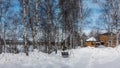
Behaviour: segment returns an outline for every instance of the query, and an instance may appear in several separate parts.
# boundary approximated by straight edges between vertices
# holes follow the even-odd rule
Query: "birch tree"
[[[89,6],[85,4],[84,1],[85,0],[79,0],[79,16],[80,28],[80,32],[81,42],[81,46],[83,46],[83,40],[85,39],[82,39],[83,31],[83,26],[90,23],[91,22],[87,22],[86,20],[90,15],[91,10],[86,6]]]
[[[3,0],[0,0],[0,32],[2,34],[2,6],[3,6]],[[3,48],[3,45],[2,44],[0,45],[0,53],[2,53],[2,48]],[[2,38],[2,36],[0,35],[0,38]],[[1,43],[3,43],[1,42]]]
[[[37,37],[36,38],[38,31],[38,0],[36,0],[35,3],[35,11],[34,16],[35,14],[34,21],[33,32],[34,30],[33,35],[33,37],[34,47],[37,48],[37,44],[38,40],[36,39]]]
[[[119,41],[120,29],[120,20],[119,22],[120,16],[120,0],[118,0],[118,2],[116,3],[118,3],[117,16],[117,22],[116,26],[117,24],[116,29],[116,45],[119,45]]]
[[[63,29],[66,33],[68,30],[70,38],[70,42],[67,42],[71,44],[69,45],[73,45],[73,41],[72,43],[74,32],[75,34],[74,30],[75,31],[79,32],[79,29],[74,27],[79,27],[78,24],[80,24],[80,34],[81,36],[80,35],[81,39],[82,42],[82,38],[83,26],[87,17],[88,17],[90,12],[89,7],[88,9],[86,5],[85,7],[85,2],[84,4],[83,0],[77,0],[79,1],[71,0],[59,0],[59,4],[61,11],[60,15],[61,13],[61,19],[62,25],[64,29]],[[83,46],[82,43],[81,41],[81,46]]]
[[[3,46],[4,50],[2,51],[6,52],[6,35],[7,27],[8,23],[7,25],[8,20],[7,17],[7,13],[10,7],[10,1],[12,0],[5,1],[3,0],[3,10],[1,11],[5,12],[3,14],[3,18],[6,19],[2,22],[4,22],[3,27],[4,28],[3,31],[3,36],[4,48]]]
[[[28,51],[27,42],[27,31],[26,33],[27,28],[25,27],[27,27],[26,14],[26,5],[25,0],[22,0],[23,8],[23,14],[24,26],[24,31],[23,35],[24,41],[24,47],[26,55],[28,55]]]
[[[54,24],[55,18],[56,12],[55,14],[56,9],[55,11],[56,5],[55,7],[56,3],[55,5],[55,0],[43,0],[40,5],[41,11],[42,14],[40,15],[42,16],[40,22],[41,20],[41,24],[43,28],[42,32],[43,30],[44,32],[45,37],[46,35],[46,39],[45,39],[47,43],[46,47],[46,49],[47,53],[51,53],[51,50],[53,49],[52,46],[53,48],[52,42],[54,41],[53,37],[54,39],[53,34],[54,36],[54,30],[53,32],[55,24],[55,22]],[[49,42],[47,42],[47,41],[48,41]]]

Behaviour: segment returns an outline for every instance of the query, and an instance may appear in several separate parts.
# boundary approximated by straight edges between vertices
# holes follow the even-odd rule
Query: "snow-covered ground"
[[[34,52],[30,52],[28,57],[24,53],[16,54],[4,53],[0,55],[0,68],[120,68],[120,46],[119,46],[115,48],[94,48],[90,47],[74,49],[67,51],[70,53],[70,57],[68,58],[62,58],[60,54],[62,53],[59,50],[58,54],[53,54],[55,53],[49,54],[50,55],[40,52],[39,53],[36,49]]]

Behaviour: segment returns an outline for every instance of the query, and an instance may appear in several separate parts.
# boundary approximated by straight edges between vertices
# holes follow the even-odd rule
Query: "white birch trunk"
[[[83,16],[82,13],[83,15],[82,10],[82,6],[83,8],[82,4],[82,0],[80,0],[79,6],[80,10],[80,32],[81,44],[82,48],[83,46],[82,42],[83,44],[82,40],[82,36],[83,32],[82,31],[83,20]]]
[[[37,39],[36,35],[37,37],[38,27],[38,0],[36,0],[35,7],[35,16],[34,21],[33,34],[33,38],[34,48],[37,48]]]

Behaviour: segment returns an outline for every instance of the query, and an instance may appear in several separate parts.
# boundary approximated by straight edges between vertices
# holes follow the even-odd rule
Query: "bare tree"
[[[119,0],[105,0],[104,2],[100,1],[102,2],[99,2],[101,7],[102,7],[103,11],[103,16],[102,14],[103,18],[102,16],[103,19],[105,24],[106,24],[108,32],[112,32],[111,33],[111,41],[110,46],[113,46],[113,36],[112,38],[113,35],[112,34],[115,33],[116,33],[116,45],[118,45],[118,40],[119,42],[118,38],[119,40],[119,25],[120,27],[119,20],[119,16],[120,18],[119,13]]]
[[[38,32],[38,1],[40,0],[36,0],[35,3],[35,11],[34,16],[35,14],[34,21],[33,32],[34,30],[33,34],[33,37],[34,47],[37,48],[37,41],[36,36]]]
[[[24,18],[23,16],[24,20],[24,35],[23,33],[24,41],[24,47],[26,55],[28,55],[27,44],[27,33],[26,32],[27,28],[26,30],[27,25],[26,16],[26,5],[25,0],[22,0],[23,8],[23,14]]]
[[[46,44],[46,49],[47,53],[50,53],[52,49],[52,44],[53,46],[52,42],[54,41],[53,37],[54,38],[53,34],[54,36],[54,31],[53,31],[55,28],[55,19],[56,15],[55,17],[56,12],[55,14],[56,9],[55,11],[56,5],[55,7],[56,3],[55,5],[55,0],[43,0],[40,5],[41,10],[41,14],[42,13],[40,17],[41,19],[40,22],[41,20],[41,24],[43,28],[42,32],[43,31],[45,36],[47,37],[46,40],[47,42],[48,40],[47,46]],[[41,16],[42,16],[43,17],[41,17]]]
[[[83,41],[82,37],[83,33],[83,26],[87,24],[89,24],[91,23],[85,20],[90,16],[90,13],[91,11],[84,2],[83,0],[79,0],[79,16],[80,28],[80,32],[81,42],[81,46],[83,46]]]
[[[3,1],[3,6],[4,10],[3,8],[4,14],[3,12],[3,17],[5,20],[3,26],[4,30],[3,28],[3,38],[4,46],[4,50],[2,51],[6,52],[6,37],[7,25],[8,20],[7,17],[7,10],[8,12],[10,5],[10,1],[12,0],[7,0],[9,1]],[[6,3],[8,4],[5,4]]]
[[[3,0],[0,0],[0,32],[2,34],[2,5],[3,5]],[[2,53],[2,48],[3,48],[2,44],[0,45],[0,53]],[[2,36],[0,36],[0,38],[3,39],[1,38]],[[1,42],[2,43],[2,42]]]
[[[60,16],[61,14],[61,20],[63,28],[63,32],[64,30],[66,34],[68,31],[70,38],[68,43],[71,43],[68,45],[72,45],[71,46],[76,44],[72,43],[76,40],[73,40],[75,31],[79,33],[81,33],[80,34],[81,40],[81,46],[83,46],[82,39],[83,30],[83,26],[87,17],[89,16],[90,11],[88,7],[87,8],[83,2],[83,0],[73,1],[75,0],[59,0],[59,4],[61,11]],[[80,27],[80,32],[79,31],[79,29],[75,27]],[[77,25],[80,24],[80,26]],[[67,41],[66,39],[65,42]]]

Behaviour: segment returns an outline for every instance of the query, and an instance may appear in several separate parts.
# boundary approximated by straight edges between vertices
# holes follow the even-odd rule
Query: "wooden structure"
[[[114,33],[108,32],[107,33],[101,34],[99,36],[99,40],[101,43],[103,45],[107,47],[110,46],[111,47],[115,47],[116,43],[116,35]]]
[[[97,41],[94,37],[90,37],[92,38],[87,39],[85,45],[85,46],[96,47],[100,45],[101,43]]]

